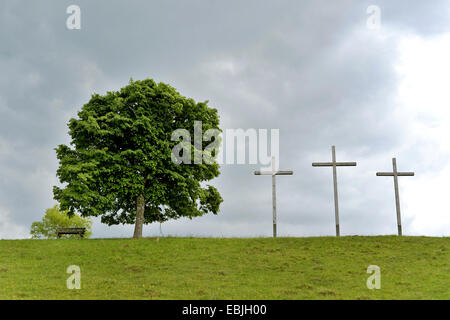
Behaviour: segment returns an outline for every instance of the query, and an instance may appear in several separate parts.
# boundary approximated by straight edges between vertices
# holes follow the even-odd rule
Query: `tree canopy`
[[[75,227],[78,228],[86,228],[86,231],[84,235],[84,239],[90,237],[92,233],[91,228],[92,221],[88,218],[83,218],[75,214],[71,216],[69,216],[67,211],[60,211],[58,204],[53,207],[46,210],[45,215],[42,221],[32,223],[30,232],[33,239],[38,239],[43,238],[52,239],[57,237],[56,230],[59,228]],[[79,237],[78,235],[63,235],[60,237],[68,238]]]
[[[217,110],[208,106],[208,101],[196,102],[192,99],[184,97],[168,84],[158,83],[150,79],[139,81],[130,80],[129,84],[118,91],[107,92],[105,95],[93,94],[90,100],[78,113],[78,119],[71,118],[68,125],[71,138],[71,146],[60,145],[55,149],[59,163],[57,174],[63,187],[54,186],[54,198],[60,203],[61,209],[66,210],[71,214],[78,212],[83,216],[101,216],[101,221],[109,225],[135,223],[134,237],[142,237],[142,224],[165,221],[182,217],[192,218],[211,212],[217,215],[222,199],[215,187],[201,183],[212,179],[220,174],[218,162],[194,164],[176,163],[172,160],[172,150],[180,141],[172,141],[171,136],[176,129],[184,129],[193,133],[195,121],[201,121],[203,130],[213,129],[220,130]],[[189,150],[191,154],[204,150],[206,142],[202,140],[199,151],[192,143]],[[217,156],[212,152],[213,159]]]

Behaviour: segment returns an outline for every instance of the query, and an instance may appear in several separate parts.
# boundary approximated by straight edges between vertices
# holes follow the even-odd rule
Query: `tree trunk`
[[[141,195],[137,197],[136,202],[136,215],[135,228],[133,238],[142,238],[143,226],[144,218],[145,204],[145,200],[143,195]]]

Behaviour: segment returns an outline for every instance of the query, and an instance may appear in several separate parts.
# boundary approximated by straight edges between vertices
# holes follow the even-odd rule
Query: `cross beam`
[[[401,236],[402,234],[401,216],[400,207],[399,193],[398,182],[398,176],[414,176],[414,172],[398,172],[397,169],[396,158],[392,159],[393,168],[393,172],[378,172],[377,171],[376,176],[393,176],[394,178],[394,187],[395,193],[396,209],[397,217],[398,235]]]
[[[337,179],[337,166],[355,166],[358,164],[355,162],[336,162],[336,157],[335,146],[332,146],[332,162],[318,162],[312,163],[313,168],[314,167],[333,167],[333,174],[334,196],[335,214],[336,232],[336,236],[340,236],[339,214],[338,203]]]
[[[288,171],[274,170],[276,169],[275,162],[275,157],[272,157],[272,170],[270,171],[254,171],[255,176],[256,175],[271,175],[272,177],[272,196],[273,218],[273,237],[275,238],[277,235],[277,229],[276,210],[276,178],[275,180],[276,175],[293,175],[293,171]]]
[[[274,174],[273,171],[256,171],[255,170],[254,175],[293,175],[293,171],[274,171]]]

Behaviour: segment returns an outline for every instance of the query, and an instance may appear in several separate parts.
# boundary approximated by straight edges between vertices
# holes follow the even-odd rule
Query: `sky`
[[[450,182],[450,107],[450,59],[450,7],[447,1],[323,1],[252,0],[128,1],[97,0],[45,1],[38,2],[5,0],[0,3],[0,239],[28,239],[32,222],[41,220],[46,209],[55,205],[51,188],[60,184],[55,174],[58,166],[54,147],[71,142],[66,124],[95,93],[117,90],[126,85],[131,77],[136,80],[149,78],[172,85],[183,95],[208,104],[218,110],[222,129],[279,129],[279,166],[281,170],[294,170],[294,175],[277,177],[278,235],[299,237],[335,235],[332,169],[311,167],[312,162],[331,161],[331,145],[336,145],[337,161],[356,161],[357,167],[342,167],[337,169],[341,235],[387,235],[397,233],[393,178],[375,176],[376,171],[391,171],[394,156],[400,171],[414,171],[416,176],[399,178],[403,231],[405,235],[450,236],[450,204],[447,199]],[[253,171],[261,167],[257,164],[222,164],[220,176],[212,181],[224,199],[219,214],[144,226],[144,236],[270,237],[272,233],[271,180],[269,176],[254,176]],[[134,226],[128,225],[108,226],[93,218],[93,238],[131,237]],[[71,4],[80,7],[80,29],[68,29],[66,23],[71,14],[65,11]]]

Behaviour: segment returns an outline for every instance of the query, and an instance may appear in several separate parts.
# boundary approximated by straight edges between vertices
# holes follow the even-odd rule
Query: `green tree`
[[[32,238],[36,239],[45,238],[51,239],[57,237],[56,232],[57,228],[64,228],[71,227],[86,228],[86,231],[84,235],[84,239],[90,237],[92,233],[91,228],[92,221],[87,218],[83,218],[75,214],[71,216],[68,215],[68,211],[60,211],[59,205],[56,205],[52,208],[47,209],[44,218],[39,222],[33,222],[31,226],[31,232]],[[69,238],[74,237],[80,237],[77,235],[62,235],[61,237]]]
[[[101,216],[101,221],[109,225],[122,224],[135,224],[134,238],[142,237],[143,224],[165,221],[182,217],[192,218],[211,212],[217,215],[222,199],[218,191],[212,186],[201,183],[212,179],[220,174],[214,150],[210,154],[211,163],[191,164],[178,164],[172,161],[172,151],[179,141],[172,141],[172,133],[178,129],[184,129],[192,133],[194,129],[194,122],[202,120],[203,130],[215,129],[220,131],[217,110],[208,106],[208,101],[198,103],[181,95],[172,87],[163,83],[156,83],[151,79],[136,81],[130,80],[128,85],[118,91],[108,92],[104,95],[93,94],[89,102],[83,106],[78,115],[78,119],[71,118],[68,125],[72,148],[62,144],[55,148],[59,162],[57,174],[61,183],[65,184],[64,188],[54,187],[54,197],[71,215],[77,211],[83,216]],[[205,147],[207,142],[200,140],[200,146],[189,143],[189,149],[183,148],[183,152],[189,152],[196,157]]]

